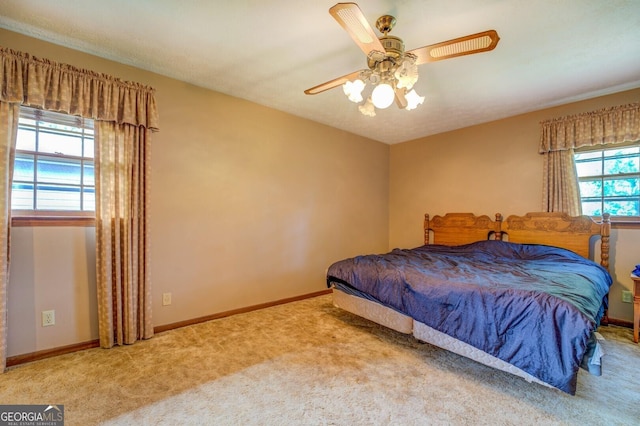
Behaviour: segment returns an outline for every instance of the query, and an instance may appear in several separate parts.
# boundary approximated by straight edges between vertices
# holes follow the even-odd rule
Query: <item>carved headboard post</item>
[[[601,226],[601,264],[605,269],[609,270],[609,261],[610,239],[610,233],[611,229],[610,214],[605,212],[603,215]]]
[[[427,212],[424,217],[424,227],[423,225],[424,233],[424,244],[427,245],[429,244],[429,215]]]
[[[502,221],[503,217],[500,213],[496,213],[495,216],[495,220],[497,224],[496,229],[497,227],[497,231],[495,231],[495,240],[502,240],[503,235],[502,234]]]

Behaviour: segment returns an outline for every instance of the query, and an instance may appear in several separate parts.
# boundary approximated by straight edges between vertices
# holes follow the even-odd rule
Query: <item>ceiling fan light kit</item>
[[[305,90],[305,94],[317,94],[341,85],[345,94],[352,102],[359,103],[360,112],[368,116],[376,116],[375,109],[385,109],[395,101],[400,109],[411,110],[424,102],[424,96],[420,96],[413,88],[418,79],[418,65],[425,63],[492,50],[497,46],[499,38],[495,29],[423,47],[406,52],[402,39],[388,34],[394,27],[396,20],[392,15],[382,15],[376,22],[376,28],[384,35],[378,39],[356,3],[339,3],[329,9],[330,14],[344,28],[354,41],[367,56],[368,69],[354,72]],[[363,92],[371,93],[365,99]]]

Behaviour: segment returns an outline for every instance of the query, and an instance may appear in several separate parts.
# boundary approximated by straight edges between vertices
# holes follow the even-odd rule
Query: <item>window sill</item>
[[[612,217],[610,218],[612,228],[619,229],[640,229],[640,217],[636,216],[630,217],[617,216],[619,217]],[[595,220],[600,221],[602,217],[594,217]]]
[[[16,216],[11,218],[11,227],[41,227],[46,226],[69,227],[95,227],[95,217],[91,216],[79,216],[75,217],[71,216],[57,216],[36,215],[32,216]]]

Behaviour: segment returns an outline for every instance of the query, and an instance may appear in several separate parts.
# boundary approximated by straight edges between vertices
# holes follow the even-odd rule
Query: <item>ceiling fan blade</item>
[[[483,32],[454,39],[448,41],[442,42],[408,51],[407,53],[411,53],[417,57],[416,64],[420,64],[442,60],[460,56],[478,53],[493,50],[497,45],[500,38],[495,30],[489,30]]]
[[[348,81],[357,79],[362,71],[360,70],[337,78],[326,82],[311,88],[304,91],[305,94],[311,95],[319,93],[333,88],[343,84]]]
[[[349,34],[355,42],[366,55],[370,55],[373,52],[385,53],[385,50],[380,41],[367,21],[358,5],[354,3],[338,3],[328,10],[333,17]]]
[[[395,91],[395,100],[396,104],[400,109],[404,109],[407,107],[408,103],[405,97],[406,93],[406,88],[396,88]]]

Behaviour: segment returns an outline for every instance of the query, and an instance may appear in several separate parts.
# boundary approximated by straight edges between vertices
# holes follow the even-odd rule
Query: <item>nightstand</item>
[[[631,278],[634,283],[634,315],[633,326],[634,342],[638,343],[639,339],[640,315],[640,277],[633,274],[631,274]]]

